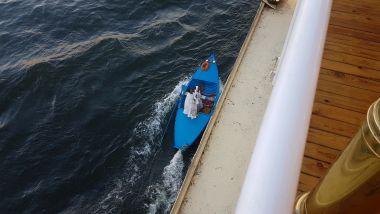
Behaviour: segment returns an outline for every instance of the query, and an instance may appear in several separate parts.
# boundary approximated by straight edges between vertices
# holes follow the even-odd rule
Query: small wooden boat
[[[182,86],[182,88],[178,105],[176,114],[174,130],[174,147],[181,150],[184,150],[195,142],[198,137],[202,134],[206,127],[214,111],[215,107],[220,95],[220,87],[217,64],[216,63],[216,55],[213,53],[211,53],[208,59],[202,63],[202,65],[198,67],[196,71],[188,83]],[[195,119],[189,118],[184,112],[184,104],[186,96],[185,94],[189,89],[193,89],[201,85],[203,86],[203,90],[201,93],[207,97],[212,97],[214,98],[204,101],[204,108],[200,111]]]

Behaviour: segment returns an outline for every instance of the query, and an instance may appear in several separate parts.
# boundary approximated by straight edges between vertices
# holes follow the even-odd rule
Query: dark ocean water
[[[83,0],[68,1],[64,0],[0,0],[0,213],[168,213],[178,190],[195,148],[182,154],[173,150],[173,124],[167,123],[181,84],[194,72],[196,65],[212,51],[217,52],[221,79],[225,81],[232,67],[260,0],[234,0],[220,1],[144,0],[140,1],[104,0],[99,1]],[[168,132],[164,135],[166,124],[169,124]]]

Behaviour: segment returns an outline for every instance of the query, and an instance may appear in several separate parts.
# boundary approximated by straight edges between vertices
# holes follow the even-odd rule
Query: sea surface
[[[169,119],[182,84],[186,82],[199,64],[212,50],[217,53],[221,81],[225,82],[237,56],[259,4],[259,0],[228,0],[224,1],[206,0],[98,0],[0,0],[0,213],[169,213],[196,146],[183,153],[173,150],[173,121]]]

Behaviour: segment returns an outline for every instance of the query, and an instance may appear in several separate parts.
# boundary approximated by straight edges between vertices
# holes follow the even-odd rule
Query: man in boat
[[[198,112],[201,111],[202,107],[203,109],[203,103],[202,98],[203,100],[207,98],[201,94],[201,90],[200,88],[202,87],[196,86],[195,93],[194,91],[194,95],[196,102],[197,106],[197,110]]]
[[[213,103],[213,102],[215,98],[215,94],[207,95],[202,95],[203,87],[203,86],[201,83],[198,87],[197,85],[194,94],[195,97],[197,102],[197,108],[198,112],[201,111],[207,114],[209,114],[211,110]]]
[[[198,113],[197,108],[196,99],[194,95],[194,89],[190,89],[189,91],[185,93],[186,97],[184,104],[184,109],[183,113],[185,114],[192,119],[194,119],[196,118]]]

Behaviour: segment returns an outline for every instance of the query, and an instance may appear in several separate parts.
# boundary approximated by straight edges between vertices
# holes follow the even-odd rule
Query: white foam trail
[[[55,94],[51,103],[51,113],[54,114],[55,110],[56,96]]]
[[[14,105],[15,107],[9,109],[4,111],[5,112],[0,112],[0,129],[6,126],[9,122],[15,118],[19,111],[22,105],[22,101],[18,100],[16,104]]]
[[[153,214],[161,212],[168,213],[170,212],[171,207],[175,200],[178,192],[180,189],[182,181],[184,164],[182,154],[180,149],[174,156],[168,165],[164,168],[162,176],[162,182],[148,187],[146,194],[151,198],[152,202],[148,205],[146,205],[150,214]],[[220,87],[219,88],[221,94],[224,89],[224,84],[219,78],[219,83]]]
[[[154,105],[154,109],[149,118],[137,124],[137,125],[133,131],[133,138],[137,138],[143,142],[142,144],[131,148],[131,152],[128,156],[128,159],[126,164],[125,177],[115,180],[114,188],[106,195],[95,209],[94,213],[112,213],[120,207],[126,196],[131,192],[127,191],[140,179],[143,174],[140,167],[141,166],[146,164],[155,149],[161,145],[159,141],[161,135],[163,135],[162,125],[165,121],[167,115],[172,108],[181,91],[182,85],[188,82],[189,78],[187,77],[178,83],[172,91],[159,100]]]
[[[0,129],[2,128],[8,123],[10,115],[9,117],[9,111],[7,112],[3,113],[5,114],[0,115]]]
[[[181,86],[189,81],[187,77],[176,85],[173,91],[169,93],[160,100],[154,104],[154,110],[150,117],[146,120],[138,124],[134,130],[136,137],[141,138],[144,142],[143,146],[136,148],[132,149],[132,153],[130,157],[131,163],[133,165],[129,165],[129,167],[133,166],[134,171],[134,176],[131,176],[128,182],[133,183],[140,177],[139,168],[136,164],[141,164],[141,159],[147,159],[146,157],[150,155],[154,149],[159,146],[161,142],[156,142],[161,138],[157,138],[164,134],[162,129],[162,125],[165,121],[165,117],[169,112],[172,108],[181,91]],[[140,159],[139,162],[135,160]]]
[[[167,114],[171,109],[179,95],[180,94],[182,85],[187,83],[188,82],[188,78],[186,78],[178,83],[175,87],[174,90],[165,96],[160,100],[154,104],[154,110],[150,117],[146,120],[142,122],[140,122],[134,130],[134,133],[139,137],[144,138],[148,137],[149,142],[150,141],[154,141],[155,137],[157,137],[161,132],[161,125]]]
[[[221,79],[219,77],[219,89],[220,93],[222,93],[224,89],[224,85]]]
[[[152,203],[148,205],[148,211],[150,214],[154,214],[162,210],[166,213],[170,212],[171,207],[175,200],[178,192],[181,186],[184,165],[182,153],[179,149],[168,165],[164,169],[162,175],[162,182],[159,183],[153,186],[148,187],[148,193],[153,201]]]

